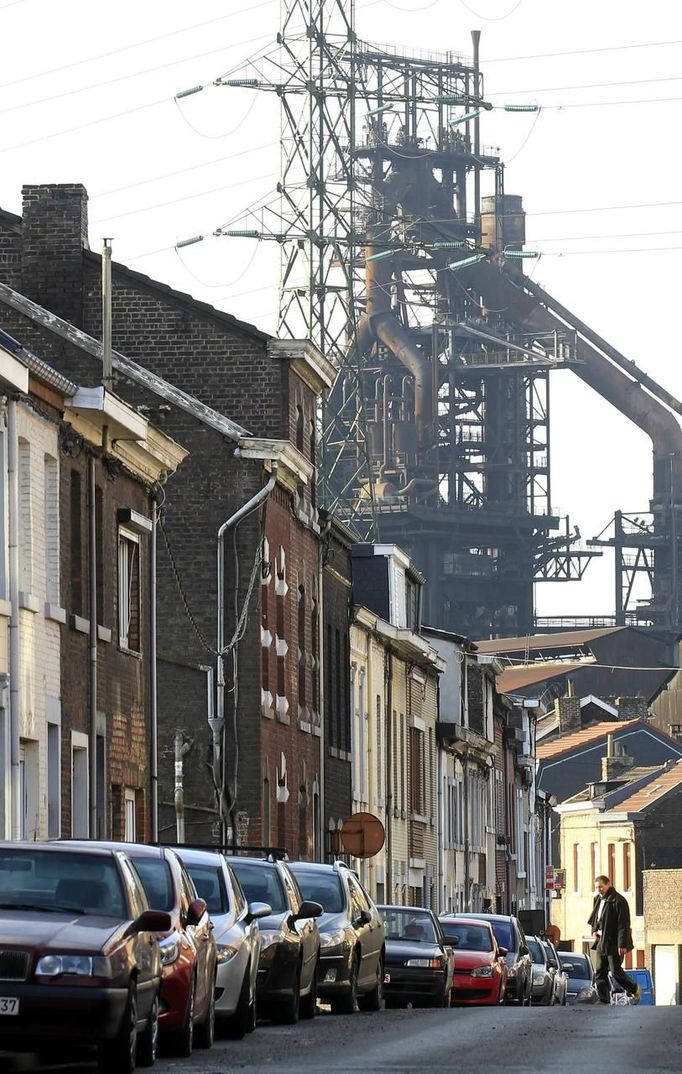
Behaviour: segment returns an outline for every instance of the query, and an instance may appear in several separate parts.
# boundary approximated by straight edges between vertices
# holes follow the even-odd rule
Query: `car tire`
[[[300,994],[301,972],[300,963],[296,971],[294,979],[292,983],[292,995],[286,1000],[273,1006],[272,1015],[272,1021],[277,1024],[290,1025],[295,1025],[299,1021],[301,998]]]
[[[357,955],[354,955],[349,975],[349,981],[347,990],[340,996],[335,998],[331,1003],[332,1013],[345,1015],[354,1014],[357,1008],[357,991],[358,985],[359,965]]]
[[[195,1031],[194,1042],[196,1047],[202,1049],[210,1049],[213,1045],[215,1038],[215,987],[211,987],[208,1011],[203,1022],[196,1026]]]
[[[136,1066],[137,1054],[137,992],[134,982],[130,987],[121,1026],[113,1039],[100,1045],[98,1053],[98,1068],[104,1074],[133,1074]]]
[[[382,957],[378,961],[376,980],[373,988],[367,993],[358,997],[357,1003],[360,1010],[376,1012],[382,1010],[384,1006],[383,984],[384,978],[384,963]]]
[[[154,1000],[145,1029],[137,1035],[137,1064],[142,1067],[150,1067],[154,1065],[157,1056],[159,1027],[159,1000],[157,995]]]
[[[300,1000],[300,1018],[308,1020],[313,1019],[316,1013],[317,1003],[318,965],[316,961],[309,993]]]
[[[251,1005],[250,1000],[250,967],[247,966],[244,976],[237,1005],[232,1015],[225,1019],[224,1026],[224,1035],[230,1039],[241,1041],[249,1030],[249,1025]]]
[[[196,994],[196,981],[193,976],[188,999],[184,1026],[177,1033],[173,1034],[172,1043],[173,1054],[181,1058],[188,1058],[192,1055],[194,1044],[194,1025]]]

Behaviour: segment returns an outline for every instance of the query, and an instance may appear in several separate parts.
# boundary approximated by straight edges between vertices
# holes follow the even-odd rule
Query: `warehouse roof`
[[[500,693],[514,693],[515,691],[534,684],[539,684],[586,667],[594,666],[592,661],[540,661],[533,663],[506,667],[497,680],[497,688]]]
[[[591,641],[627,629],[622,626],[581,630],[503,638],[491,639],[475,642],[480,652],[497,653],[533,651],[544,649],[566,649],[588,644]]]

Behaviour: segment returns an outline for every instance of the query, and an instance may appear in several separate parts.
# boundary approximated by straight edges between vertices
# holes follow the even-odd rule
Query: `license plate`
[[[384,976],[384,983],[388,985],[391,981],[391,977],[390,973],[385,973]]]
[[[5,1015],[7,1016],[18,1015],[19,1011],[19,999],[11,997],[0,997],[0,1016]]]

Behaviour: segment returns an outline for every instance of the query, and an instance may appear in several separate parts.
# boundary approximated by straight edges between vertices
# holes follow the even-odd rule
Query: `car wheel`
[[[188,1058],[192,1055],[194,1043],[194,1027],[196,992],[196,979],[192,978],[188,999],[185,1022],[182,1028],[173,1038],[173,1051],[175,1055],[184,1058]]]
[[[213,1045],[215,1037],[215,987],[211,988],[208,1010],[204,1021],[197,1026],[195,1032],[195,1043],[198,1048],[205,1049],[210,1049]]]
[[[137,1064],[142,1067],[152,1067],[156,1059],[158,1044],[159,1022],[159,1001],[156,995],[144,1031],[137,1036]]]
[[[226,1019],[224,1024],[225,1034],[229,1039],[241,1040],[249,1030],[250,1008],[250,966],[247,966],[244,976],[236,1009],[233,1014]]]
[[[100,1045],[98,1056],[99,1069],[106,1074],[133,1074],[136,1064],[137,1040],[137,996],[135,984],[131,984],[123,1018],[119,1030],[114,1039]]]
[[[383,985],[384,977],[384,965],[383,958],[380,958],[377,968],[376,980],[374,986],[371,991],[364,995],[358,997],[358,1007],[363,1011],[380,1011],[384,1005]]]
[[[357,990],[359,969],[357,956],[354,956],[349,975],[349,983],[345,993],[333,1000],[331,1005],[333,1014],[351,1014],[355,1013],[357,1006]]]
[[[300,996],[301,972],[300,964],[297,968],[292,985],[292,994],[290,998],[283,1002],[273,1006],[272,1019],[276,1024],[294,1025],[299,1021],[301,997]]]
[[[300,1016],[304,1019],[311,1019],[315,1017],[317,1002],[318,965],[316,961],[309,993],[305,996],[301,998],[300,1007]]]

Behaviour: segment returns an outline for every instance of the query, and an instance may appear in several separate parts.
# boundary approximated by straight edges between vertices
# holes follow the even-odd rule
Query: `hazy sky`
[[[243,90],[210,88],[177,104],[172,99],[178,90],[211,81],[273,43],[279,23],[279,0],[119,0],[111,5],[84,0],[0,0],[0,206],[19,213],[22,182],[82,181],[90,192],[91,246],[99,247],[102,235],[113,236],[115,258],[272,331],[277,304],[278,254],[275,246],[217,238],[175,253],[176,240],[209,232],[273,189],[277,177],[279,121],[275,97]],[[357,31],[364,40],[470,53],[470,29],[482,30],[481,52],[487,95],[496,102],[538,102],[540,116],[484,112],[481,141],[498,147],[507,164],[506,190],[524,196],[529,244],[544,252],[533,275],[561,301],[676,394],[682,395],[679,334],[671,332],[678,307],[682,257],[682,192],[677,171],[682,104],[682,6],[668,0],[402,0],[357,0]],[[650,441],[569,373],[558,373],[553,378],[553,504],[589,537],[601,529],[617,507],[643,512],[651,494]],[[612,562],[608,558],[592,565],[583,586],[539,586],[540,614],[600,613],[612,610]]]

